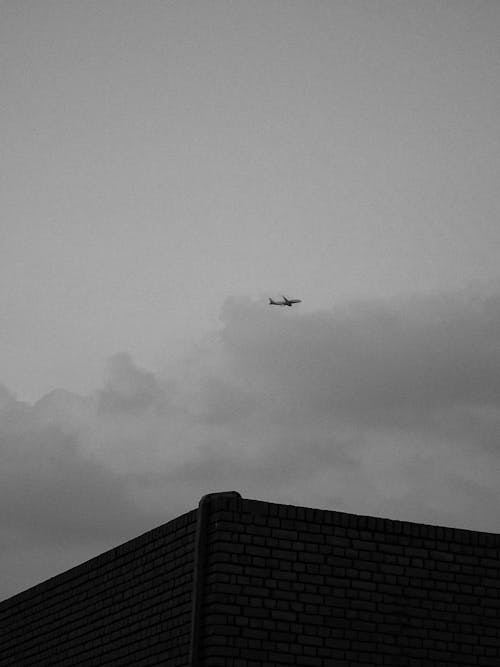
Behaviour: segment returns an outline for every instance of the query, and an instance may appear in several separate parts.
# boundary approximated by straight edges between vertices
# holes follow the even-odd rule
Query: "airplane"
[[[301,303],[301,299],[288,299],[287,297],[283,296],[283,300],[281,301],[275,301],[271,298],[269,298],[269,305],[287,306],[291,307],[292,305],[297,303]]]

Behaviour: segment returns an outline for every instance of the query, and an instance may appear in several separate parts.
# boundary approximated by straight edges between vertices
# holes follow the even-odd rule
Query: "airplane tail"
[[[271,298],[269,298],[269,304],[267,305],[277,305],[275,301]]]

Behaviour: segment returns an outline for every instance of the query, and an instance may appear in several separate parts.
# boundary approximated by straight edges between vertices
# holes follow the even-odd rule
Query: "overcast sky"
[[[199,1],[4,1],[0,1],[1,162],[0,271],[0,597],[10,595],[193,508],[205,492],[234,489],[247,497],[499,532],[500,406],[500,126],[500,4],[494,1]],[[284,294],[304,300],[292,309],[269,308],[266,297]]]

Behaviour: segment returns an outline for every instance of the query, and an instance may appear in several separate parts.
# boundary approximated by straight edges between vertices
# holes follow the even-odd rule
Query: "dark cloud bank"
[[[466,293],[347,304],[331,312],[302,313],[299,309],[274,309],[249,300],[229,299],[223,307],[221,329],[174,367],[153,372],[138,367],[127,353],[110,358],[102,388],[86,397],[58,389],[32,405],[20,402],[5,388],[0,388],[0,489],[3,581],[0,596],[9,595],[193,507],[201,495],[212,490],[233,488],[250,497],[499,532],[497,480],[500,455],[500,295]]]

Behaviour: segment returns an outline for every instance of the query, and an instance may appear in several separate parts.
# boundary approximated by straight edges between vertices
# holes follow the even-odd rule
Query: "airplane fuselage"
[[[280,301],[276,301],[271,298],[269,298],[269,305],[287,306],[290,307],[295,304],[300,303],[301,303],[301,299],[289,299],[283,296],[283,299]]]

